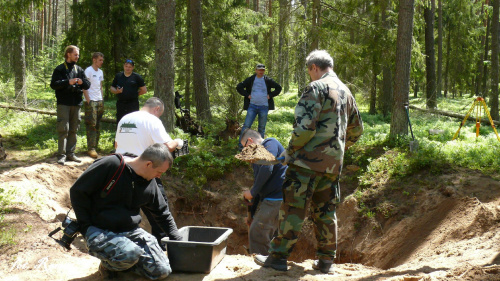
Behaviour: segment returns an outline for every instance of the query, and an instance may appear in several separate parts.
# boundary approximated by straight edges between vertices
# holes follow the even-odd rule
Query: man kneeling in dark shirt
[[[123,160],[122,155],[112,155],[98,159],[79,177],[70,190],[71,202],[90,254],[101,260],[100,270],[108,273],[116,271],[131,271],[151,279],[159,279],[167,277],[172,271],[166,253],[162,250],[155,237],[138,226],[141,220],[140,209],[145,208],[153,214],[154,219],[171,240],[180,240],[173,217],[154,179],[159,177],[170,168],[173,162],[172,156],[167,146],[158,143],[150,146],[137,158]],[[122,171],[121,161],[125,161],[125,165]],[[121,174],[117,180],[115,174]]]

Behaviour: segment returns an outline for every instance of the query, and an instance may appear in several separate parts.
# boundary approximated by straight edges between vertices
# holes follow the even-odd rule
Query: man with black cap
[[[116,116],[117,124],[123,116],[129,113],[134,112],[139,110],[139,102],[138,97],[146,93],[147,91],[144,80],[139,74],[133,72],[135,64],[133,60],[127,59],[124,64],[124,71],[117,74],[114,79],[110,88],[111,92],[117,95],[118,99],[116,103]]]
[[[279,84],[269,77],[264,74],[266,69],[264,64],[257,64],[255,70],[255,74],[249,77],[237,85],[236,89],[240,95],[244,96],[244,105],[243,109],[248,111],[247,113],[244,124],[241,131],[243,133],[246,129],[251,127],[256,117],[258,116],[258,131],[264,139],[265,137],[265,127],[266,127],[268,111],[275,109],[273,98],[281,92],[282,88]],[[240,137],[238,147],[242,150],[241,141],[242,136],[240,133]]]

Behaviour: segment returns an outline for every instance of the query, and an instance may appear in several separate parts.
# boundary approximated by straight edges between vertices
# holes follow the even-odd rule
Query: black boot
[[[323,273],[327,274],[330,273],[334,273],[333,265],[333,261],[332,260],[318,259],[320,260],[315,260],[312,267],[314,269],[319,270]]]
[[[287,259],[275,254],[268,255],[270,256],[256,255],[254,256],[254,260],[257,264],[262,266],[265,267],[270,267],[276,270],[283,271],[287,271]]]

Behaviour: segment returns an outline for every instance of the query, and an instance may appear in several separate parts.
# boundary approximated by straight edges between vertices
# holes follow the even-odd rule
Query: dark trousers
[[[118,100],[116,103],[116,111],[117,109],[116,116],[117,124],[119,123],[122,117],[129,113],[134,112],[139,110],[139,103],[138,99],[134,100],[124,101]]]
[[[58,144],[58,156],[67,155],[73,154],[75,150],[77,141],[77,131],[79,130],[81,118],[80,115],[80,106],[75,106],[57,105],[57,122]]]

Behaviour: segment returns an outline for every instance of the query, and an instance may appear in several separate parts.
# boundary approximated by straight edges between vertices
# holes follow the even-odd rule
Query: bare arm
[[[147,90],[146,86],[141,87],[139,88],[139,92],[138,94],[139,96],[144,94],[148,91]]]
[[[123,88],[119,87],[121,88],[116,88],[112,86],[111,85],[110,90],[113,94],[121,94],[123,92]]]
[[[172,152],[177,148],[178,144],[179,143],[175,140],[171,140],[173,141],[170,141],[164,144],[168,147],[168,148],[170,152]]]

